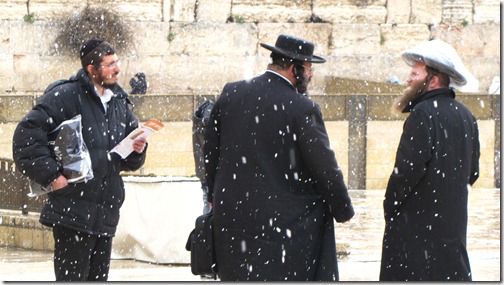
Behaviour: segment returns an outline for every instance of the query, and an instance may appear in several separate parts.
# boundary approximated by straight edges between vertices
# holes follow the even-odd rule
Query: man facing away
[[[410,113],[404,124],[396,156],[395,166],[388,182],[383,206],[386,225],[383,240],[380,281],[420,281],[451,281],[472,279],[466,245],[468,192],[479,175],[479,149],[478,128],[476,119],[468,109],[455,99],[455,92],[449,88],[451,82],[457,86],[465,86],[473,77],[465,68],[454,49],[446,43],[438,40],[433,40],[419,45],[403,53],[402,57],[412,68],[407,80],[408,87],[402,96],[395,102],[393,107],[397,112]]]
[[[287,35],[279,35],[274,47],[261,42],[261,46],[271,51],[271,60],[265,73],[251,79],[226,84],[214,106],[206,129],[204,150],[210,202],[213,202],[214,218],[213,222],[218,272],[222,281],[251,281],[338,280],[333,217],[338,222],[345,222],[351,219],[354,212],[342,174],[330,145],[320,107],[304,94],[313,74],[312,63],[324,63],[325,59],[313,55],[314,45],[310,41]]]
[[[108,277],[113,237],[119,220],[119,210],[124,201],[125,195],[123,182],[119,173],[123,170],[134,171],[142,166],[146,157],[146,139],[134,140],[134,151],[123,160],[118,154],[108,152],[138,126],[138,121],[130,109],[130,102],[126,93],[117,83],[120,70],[118,57],[110,44],[101,40],[90,40],[83,45],[80,52],[82,68],[68,80],[50,85],[41,99],[17,126],[13,139],[13,155],[16,166],[22,173],[43,186],[51,185],[55,191],[48,193],[48,199],[41,212],[40,223],[52,227],[55,244],[54,249],[54,268],[57,281],[106,281]],[[69,183],[51,152],[48,145],[48,134],[64,121],[72,118],[80,113],[82,119],[83,138],[90,154],[94,178],[84,183]]]

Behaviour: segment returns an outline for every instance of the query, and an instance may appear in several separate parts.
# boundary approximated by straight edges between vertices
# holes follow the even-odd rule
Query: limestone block
[[[333,3],[336,1],[326,0],[321,0],[319,1],[315,1],[313,5],[313,14],[323,19],[334,24],[339,23],[357,23],[378,24],[386,22],[387,13],[387,9],[385,5],[385,1],[378,1],[369,5],[354,5],[342,3]]]
[[[196,2],[200,0],[171,0],[171,6],[170,8],[171,12],[170,21],[179,22],[194,22],[195,20],[195,16]]]
[[[432,37],[438,39],[445,41],[453,46],[461,56],[465,55],[480,56],[496,56],[500,54],[500,29],[499,24],[494,24],[491,23],[487,24],[473,24],[465,27],[442,24],[432,29]]]
[[[257,49],[256,43],[257,35],[257,29],[255,25],[251,24],[232,24],[234,23],[225,24],[207,23],[209,24],[197,23],[186,24],[184,23],[172,23],[171,32],[173,39],[170,43],[170,52],[173,54],[180,54],[204,56],[222,56],[223,54],[237,56],[246,56],[255,54]]]
[[[0,57],[3,56],[11,55],[11,43],[10,32],[11,28],[10,27],[10,23],[14,21],[0,20]]]
[[[411,14],[411,1],[397,0],[391,0],[387,1],[387,19],[386,23],[393,24],[393,23],[402,24],[409,23],[410,18]]]
[[[332,49],[331,54],[336,55],[376,55],[380,53],[380,26],[376,24],[340,24],[333,26],[332,37]]]
[[[231,6],[232,0],[198,0],[197,3],[196,16],[196,20],[199,21],[206,22],[225,23],[231,13]]]
[[[125,20],[132,21],[163,21],[164,0],[134,0],[118,1],[96,0],[89,0],[86,5],[96,8],[101,8],[113,11],[119,15]]]
[[[492,82],[492,79],[496,76],[501,76],[501,60],[500,56],[482,57],[465,56],[461,58],[461,59],[467,69],[478,79],[479,83],[479,92],[486,93],[488,90]]]
[[[51,56],[21,55],[14,55],[13,63],[15,76],[13,82],[15,89],[19,91],[43,91],[52,82],[58,79],[68,78],[80,68],[80,62],[66,57],[57,57],[57,61]],[[43,71],[45,72],[38,72],[36,76],[34,76],[33,70]]]
[[[446,23],[455,24],[459,24],[466,20],[469,24],[473,22],[472,14],[473,10],[473,0],[453,0],[451,1],[443,1],[442,6],[442,22]]]
[[[78,0],[31,0],[26,2],[30,3],[29,4],[29,12],[35,14],[36,21],[50,21],[67,16],[69,12],[83,10],[86,6],[86,2]]]
[[[381,27],[382,42],[381,51],[385,54],[398,55],[404,51],[422,42],[430,40],[430,32],[428,26],[422,24],[408,25],[402,24],[398,25],[390,24],[382,24]]]
[[[0,66],[2,66],[2,68],[0,68],[0,91],[4,92],[5,91],[10,91],[12,90],[14,86],[13,82],[14,82],[13,55],[8,55],[0,54]]]
[[[132,37],[133,41],[132,45],[133,49],[131,52],[132,57],[136,57],[145,58],[149,56],[155,56],[164,55],[169,53],[169,42],[168,37],[170,33],[170,23],[166,22],[146,22],[136,21],[129,23],[129,27],[133,32]]]
[[[53,45],[56,38],[59,30],[59,25],[56,25],[50,22],[41,21],[37,21],[31,24],[20,21],[12,21],[10,25],[10,32],[11,50],[12,54],[42,56],[48,56],[57,52],[57,47]]]
[[[0,1],[0,20],[23,20],[23,17],[28,13],[27,10],[26,0],[3,0],[5,1]]]
[[[268,50],[260,46],[259,43],[265,43],[269,45],[274,46],[277,39],[280,34],[285,34],[295,36],[310,41],[314,44],[314,54],[323,57],[327,56],[329,53],[330,38],[332,33],[330,24],[322,23],[310,23],[312,24],[304,23],[259,23],[257,26],[259,31],[258,34],[257,50],[259,55],[269,58],[271,51]]]
[[[442,18],[442,4],[443,0],[411,0],[411,15],[410,24],[436,24],[441,22]]]
[[[289,22],[305,22],[309,20],[312,14],[311,5],[311,1],[305,0],[233,0],[231,11],[233,18],[237,21],[242,20],[246,22],[274,23]]]
[[[122,59],[121,70],[119,83],[125,91],[130,92],[131,88],[129,82],[134,75],[138,72],[143,72],[145,75],[148,83],[147,94],[166,94],[167,90],[162,89],[164,80],[172,89],[176,86],[175,82],[171,82],[169,78],[167,78],[166,67],[166,63],[162,56],[137,55],[128,57]]]
[[[386,82],[394,75],[398,76],[400,79],[403,74],[409,74],[409,68],[402,61],[399,54],[394,55],[381,55],[373,56],[369,55],[357,56],[331,56],[325,64],[321,65],[317,72],[326,76],[331,76],[363,80],[368,80],[376,82]],[[355,94],[353,90],[349,89],[347,94]]]
[[[500,24],[500,5],[502,5],[502,1],[499,2],[494,0],[474,0],[474,24],[483,23],[493,23]]]
[[[257,74],[258,69],[264,70],[266,65],[258,67],[255,56],[240,57],[232,56],[215,56],[209,57],[180,55],[178,56],[169,56],[164,59],[167,67],[166,72],[166,76],[167,80],[162,80],[162,90],[189,90],[196,94],[220,94],[223,87],[227,82],[245,79]],[[181,72],[181,68],[192,71],[193,72]]]

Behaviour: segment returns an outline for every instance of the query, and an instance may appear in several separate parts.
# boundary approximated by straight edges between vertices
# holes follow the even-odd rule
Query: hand
[[[142,153],[144,150],[147,142],[145,137],[144,139],[143,137],[134,141],[133,145],[134,151],[138,153]]]
[[[67,186],[68,185],[68,181],[65,176],[61,175],[59,177],[54,180],[51,184],[53,188],[54,191],[58,190]]]

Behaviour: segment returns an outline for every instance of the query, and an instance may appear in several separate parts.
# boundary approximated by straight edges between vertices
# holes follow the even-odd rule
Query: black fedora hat
[[[274,47],[264,43],[260,43],[261,46],[275,53],[291,58],[295,60],[303,61],[315,63],[323,63],[327,60],[321,57],[313,55],[314,48],[314,44],[312,42],[293,36],[282,34],[278,36],[278,37]]]

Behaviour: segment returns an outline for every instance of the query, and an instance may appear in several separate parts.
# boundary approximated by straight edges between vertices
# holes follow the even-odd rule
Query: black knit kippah
[[[105,41],[102,40],[92,39],[85,43],[81,48],[80,53],[80,57],[81,59],[85,56],[100,44]]]

